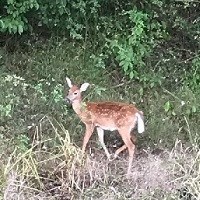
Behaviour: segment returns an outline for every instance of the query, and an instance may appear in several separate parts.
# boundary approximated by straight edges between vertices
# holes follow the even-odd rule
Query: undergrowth
[[[137,81],[128,81],[120,77],[119,72],[108,68],[104,68],[104,63],[96,57],[91,57],[90,44],[78,45],[72,42],[54,39],[49,41],[39,41],[33,44],[28,43],[23,49],[19,48],[15,53],[9,53],[2,49],[0,83],[0,169],[1,199],[116,199],[161,199],[190,199],[200,199],[199,182],[199,154],[199,110],[200,95],[198,90],[193,90],[185,84],[175,88],[156,85],[147,82],[143,85]],[[80,148],[83,139],[84,127],[71,108],[65,103],[64,98],[67,88],[65,84],[65,76],[69,76],[76,83],[91,82],[91,88],[85,95],[85,100],[107,100],[134,103],[144,112],[145,116],[146,131],[144,135],[138,135],[137,149],[138,149],[132,170],[132,178],[128,181],[125,176],[125,170],[127,166],[126,153],[120,155],[120,159],[108,162],[96,140],[94,134],[87,151],[88,155],[82,155]],[[110,151],[114,151],[120,139],[113,133],[106,135],[106,141]]]

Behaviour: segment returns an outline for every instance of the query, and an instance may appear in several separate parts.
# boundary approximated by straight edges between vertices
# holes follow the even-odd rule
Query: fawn
[[[84,152],[87,144],[96,126],[99,139],[100,142],[109,160],[111,157],[105,145],[104,140],[104,130],[108,130],[112,131],[117,130],[121,136],[125,144],[117,150],[114,155],[114,158],[116,158],[120,152],[128,148],[129,156],[129,162],[128,167],[127,174],[130,174],[133,159],[135,148],[135,146],[131,140],[131,130],[137,125],[137,129],[139,133],[143,133],[144,129],[143,112],[138,110],[134,105],[130,104],[121,103],[115,102],[90,102],[84,103],[82,100],[82,95],[81,93],[87,89],[90,83],[83,83],[79,88],[77,85],[73,85],[70,79],[66,76],[66,80],[69,87],[69,91],[66,100],[72,104],[73,109],[80,118],[85,125],[86,129],[83,141],[82,151]]]

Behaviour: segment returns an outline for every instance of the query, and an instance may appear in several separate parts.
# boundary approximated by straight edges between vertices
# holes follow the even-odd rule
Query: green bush
[[[36,84],[30,84],[23,78],[14,74],[12,75],[5,74],[1,76],[0,91],[1,89],[0,98],[0,123],[3,129],[9,131],[12,129],[17,133],[26,133],[29,126],[33,126],[36,122],[49,113],[53,112],[57,113],[58,111],[62,110],[64,116],[66,113],[65,108],[65,104],[63,104],[63,86],[60,84],[56,84],[52,79],[52,82],[41,80]]]
[[[139,69],[145,67],[145,61],[148,56],[150,56],[153,50],[159,43],[160,39],[162,39],[165,32],[162,24],[155,20],[149,15],[139,10],[135,7],[134,9],[122,13],[127,17],[126,22],[126,31],[121,35],[117,35],[111,40],[109,40],[110,44],[110,48],[116,57],[116,59],[119,63],[126,75],[129,75],[130,79],[140,77],[139,73]]]
[[[68,32],[71,38],[82,39],[86,31],[87,21],[95,16],[100,3],[96,0],[85,1],[83,0],[74,1],[60,0],[52,1],[30,0],[24,0],[19,2],[16,0],[8,0],[0,3],[1,7],[4,8],[0,12],[0,32],[17,33],[22,34],[25,30],[33,31],[33,28],[37,27],[38,29],[42,26],[45,28]]]
[[[37,0],[30,0],[32,1],[26,0],[20,1],[20,2],[16,0],[9,0],[5,1],[2,1],[0,4],[1,7],[3,8],[1,13],[0,14],[0,32],[18,33],[21,34],[26,30],[28,29],[29,23],[27,18],[27,14],[30,13],[31,10],[37,10],[39,7]]]

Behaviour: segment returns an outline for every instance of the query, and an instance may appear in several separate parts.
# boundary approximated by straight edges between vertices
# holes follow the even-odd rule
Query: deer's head
[[[89,83],[83,83],[79,88],[77,85],[73,85],[71,81],[67,76],[66,79],[66,80],[69,87],[68,95],[65,98],[66,101],[73,104],[75,102],[81,102],[82,98],[82,97],[81,93],[87,89],[89,85]]]

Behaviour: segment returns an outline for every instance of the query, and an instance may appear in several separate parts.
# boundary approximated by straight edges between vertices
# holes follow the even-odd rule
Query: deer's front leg
[[[100,142],[103,148],[108,159],[109,160],[111,160],[111,156],[110,153],[109,153],[107,148],[104,142],[104,130],[102,128],[98,127],[97,126],[97,131],[99,139]]]
[[[84,153],[88,142],[93,132],[94,128],[95,127],[91,124],[86,124],[86,128],[84,137],[83,141],[82,152]]]

